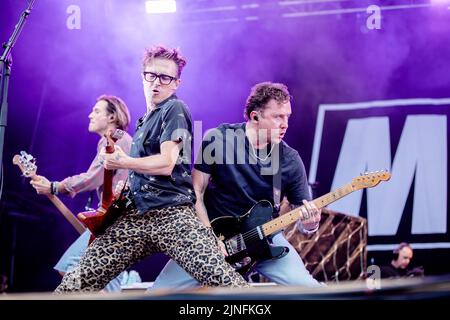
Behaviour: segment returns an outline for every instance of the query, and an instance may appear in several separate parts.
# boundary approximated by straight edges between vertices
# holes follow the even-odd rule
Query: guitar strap
[[[91,207],[94,195],[94,193],[97,191],[93,190],[89,193],[89,196],[86,203],[85,208],[83,208],[87,211],[94,210],[96,210]]]
[[[119,198],[117,198],[121,200],[121,203],[125,204],[124,205],[124,207],[126,210],[135,208],[135,205],[132,197],[130,193],[131,193],[130,189],[127,185],[128,179],[129,181],[129,176],[128,176],[121,191]]]
[[[127,188],[127,186],[128,188],[127,183],[129,179],[129,176],[127,176],[126,181],[125,179],[124,184],[121,190],[118,198],[122,198],[125,194],[126,191],[128,191]]]
[[[281,187],[282,169],[281,171],[282,154],[283,146],[281,141],[275,148],[272,158],[273,180],[273,195],[274,205],[273,218],[279,217],[281,194]]]

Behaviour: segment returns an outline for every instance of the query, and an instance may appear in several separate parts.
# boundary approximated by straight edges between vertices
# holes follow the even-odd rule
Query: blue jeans
[[[75,267],[78,263],[86,250],[87,249],[91,233],[87,229],[66,251],[54,267],[55,270],[66,273]],[[104,289],[107,292],[121,292],[121,283],[124,273],[122,272],[119,276],[115,278],[108,283]]]
[[[319,287],[323,285],[314,279],[305,267],[301,258],[295,249],[287,240],[281,232],[273,236],[273,244],[277,246],[284,246],[289,248],[289,252],[283,257],[279,259],[267,260],[257,263],[254,269],[271,281],[281,285],[294,285],[312,287]],[[177,289],[181,290],[200,286],[199,282],[192,277],[172,260],[170,259],[156,279],[153,285],[149,290],[160,289]]]

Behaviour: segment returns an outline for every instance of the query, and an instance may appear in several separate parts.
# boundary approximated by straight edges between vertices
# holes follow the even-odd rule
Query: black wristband
[[[50,185],[50,193],[53,195],[57,195],[58,193],[58,182],[51,182]]]

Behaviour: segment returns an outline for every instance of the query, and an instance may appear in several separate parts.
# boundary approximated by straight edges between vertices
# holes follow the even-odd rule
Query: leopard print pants
[[[77,266],[63,277],[61,284],[56,288],[55,292],[59,293],[75,291],[98,291],[104,288],[108,282],[128,267],[145,257],[154,253],[160,252],[164,253],[174,260],[190,274],[201,283],[206,286],[217,286],[248,287],[247,282],[226,261],[219,248],[211,229],[204,226],[197,217],[192,206],[178,206],[149,211],[144,214],[139,214],[136,210],[132,210],[123,215],[99,237],[95,239],[89,247]]]

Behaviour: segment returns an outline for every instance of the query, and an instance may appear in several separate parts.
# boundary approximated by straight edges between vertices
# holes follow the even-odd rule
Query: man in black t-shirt
[[[296,223],[303,233],[313,233],[318,229],[321,211],[312,203],[304,165],[297,151],[291,148],[282,140],[287,131],[289,118],[292,112],[289,92],[284,84],[265,82],[254,86],[247,100],[245,111],[246,122],[235,124],[223,124],[211,131],[205,136],[193,172],[193,182],[197,200],[195,205],[197,214],[204,225],[210,226],[210,221],[220,216],[242,216],[260,200],[269,200],[273,206],[278,204],[275,198],[282,199],[286,197],[293,209],[300,206],[301,218]],[[272,282],[285,285],[321,286],[309,273],[296,250],[279,230],[270,238],[274,245],[288,248],[288,253],[278,259],[259,261],[254,268]],[[154,283],[153,288],[187,288],[198,285],[198,282],[181,269],[174,261],[169,261]],[[278,186],[276,177],[278,172],[281,180]]]

